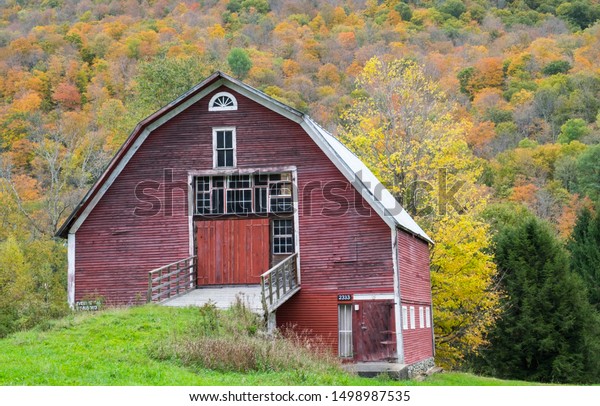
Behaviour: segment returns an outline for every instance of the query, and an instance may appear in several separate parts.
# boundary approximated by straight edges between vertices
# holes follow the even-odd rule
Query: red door
[[[197,228],[198,286],[211,285],[260,284],[260,275],[269,269],[269,246],[270,236],[268,219],[230,219],[226,220],[214,220],[200,221],[196,223]]]
[[[360,361],[386,361],[396,357],[396,343],[394,331],[393,314],[394,301],[382,300],[380,301],[365,301],[357,302],[360,308],[353,319],[354,341],[354,348],[355,360]]]

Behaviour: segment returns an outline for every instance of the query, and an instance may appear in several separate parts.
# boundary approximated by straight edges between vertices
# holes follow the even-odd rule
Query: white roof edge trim
[[[398,202],[361,160],[336,138],[321,127],[307,116],[305,119],[310,125],[329,146],[335,155],[328,155],[334,163],[336,156],[342,165],[347,166],[342,172],[353,185],[378,213],[390,226],[394,225],[421,237],[430,243],[434,243],[431,239],[412,218],[408,213]],[[387,220],[393,219],[393,225]]]
[[[394,228],[396,224],[393,218],[386,213],[382,205],[379,205],[372,194],[361,184],[359,179],[349,166],[345,165],[343,161],[323,138],[318,135],[318,130],[316,130],[309,120],[305,120],[301,125],[302,127],[313,140],[328,157],[346,178],[384,221],[389,227]]]
[[[227,87],[269,109],[297,123],[301,123],[304,118],[304,114],[282,103],[259,91],[241,83],[223,81],[222,85]]]

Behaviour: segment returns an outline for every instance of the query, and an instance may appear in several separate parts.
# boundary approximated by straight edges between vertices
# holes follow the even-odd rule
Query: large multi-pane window
[[[213,135],[214,159],[214,168],[229,167],[235,167],[236,165],[235,146],[236,140],[234,128],[213,128]]]
[[[242,214],[289,213],[293,211],[292,190],[292,181],[290,172],[280,174],[259,174],[216,176],[199,176],[195,178],[196,205],[195,213],[201,215]]]

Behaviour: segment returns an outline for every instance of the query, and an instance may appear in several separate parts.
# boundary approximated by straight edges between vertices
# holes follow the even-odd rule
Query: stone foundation
[[[411,379],[421,374],[424,374],[426,371],[435,366],[434,359],[433,357],[412,364],[407,367],[408,371],[408,375]]]

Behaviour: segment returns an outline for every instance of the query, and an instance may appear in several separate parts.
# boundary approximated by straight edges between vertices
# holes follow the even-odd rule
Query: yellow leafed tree
[[[353,103],[341,116],[340,138],[361,158],[430,235],[436,244],[432,247],[431,259],[437,362],[447,367],[457,367],[467,353],[476,351],[486,340],[486,332],[497,317],[500,294],[495,286],[496,270],[490,250],[491,241],[488,226],[479,216],[486,203],[486,192],[476,181],[481,173],[481,167],[469,148],[465,139],[473,124],[460,116],[455,106],[434,82],[427,78],[418,64],[409,60],[394,60],[387,62],[374,58],[367,62],[358,78]]]

